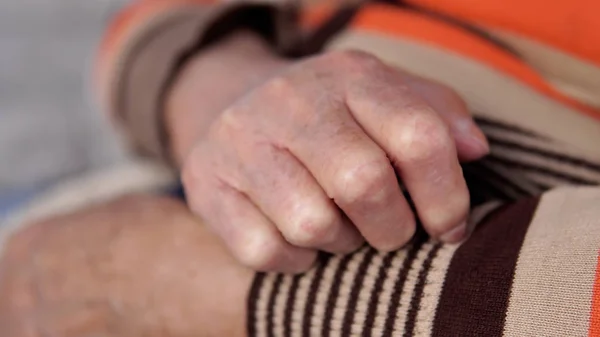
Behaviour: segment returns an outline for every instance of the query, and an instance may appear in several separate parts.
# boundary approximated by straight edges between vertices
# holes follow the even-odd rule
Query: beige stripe
[[[600,123],[541,94],[511,77],[476,61],[436,47],[412,40],[386,36],[372,32],[353,30],[340,35],[331,46],[335,49],[358,49],[373,53],[390,64],[428,78],[432,78],[453,88],[466,100],[471,110],[481,115],[515,125],[519,125],[540,134],[580,149],[592,157],[600,158]]]
[[[321,332],[326,308],[327,300],[333,284],[333,279],[337,268],[342,258],[340,257],[334,257],[328,264],[324,271],[320,286],[316,296],[312,320],[311,321],[311,328],[310,332],[311,336],[318,336]]]
[[[366,275],[364,277],[363,283],[359,292],[357,304],[355,310],[355,314],[351,330],[352,335],[356,336],[360,335],[364,326],[361,324],[365,321],[372,291],[384,258],[386,254],[382,253],[379,253],[374,256],[366,271]]]
[[[414,333],[415,336],[429,336],[432,334],[436,311],[443,288],[447,271],[450,265],[451,260],[455,252],[461,245],[445,245],[441,247],[432,263],[423,292],[421,300],[420,309],[417,316]],[[471,211],[468,222],[468,226],[470,230],[474,229],[486,216],[502,205],[501,202],[492,201],[477,207]]]
[[[519,187],[523,190],[529,195],[539,195],[542,191],[539,187],[535,186],[532,182],[515,170],[507,168],[501,165],[496,164],[483,161],[481,165],[510,181],[515,185]],[[502,181],[497,182],[502,186],[498,186],[503,190],[515,190]],[[517,197],[521,197],[523,192],[519,191]]]
[[[347,309],[347,304],[349,300],[349,294],[354,280],[357,274],[357,270],[365,255],[367,248],[362,248],[359,252],[354,254],[347,266],[347,269],[342,278],[341,282],[339,295],[336,301],[335,308],[332,316],[331,327],[331,337],[341,336],[341,332],[342,328],[344,315]]]
[[[584,158],[590,161],[600,163],[600,156],[590,157],[592,156],[587,156],[576,148],[567,144],[559,142],[553,139],[546,139],[531,136],[496,128],[492,126],[486,126],[484,125],[480,127],[488,137],[493,137],[497,139],[508,141],[520,144],[524,146],[539,149],[543,149],[571,157],[580,158]]]
[[[283,336],[284,332],[284,318],[286,303],[293,277],[294,276],[285,276],[280,286],[279,292],[275,300],[274,309],[274,330],[275,336]]]
[[[273,288],[275,276],[277,275],[273,273],[268,273],[265,277],[262,288],[260,291],[257,302],[256,311],[256,328],[257,336],[267,336],[267,320],[268,322],[267,311],[268,307],[269,297]]]
[[[395,318],[394,331],[398,333],[404,331],[407,315],[413,295],[415,287],[418,281],[418,277],[423,264],[434,245],[433,243],[427,242],[422,247],[418,253],[408,273],[406,281],[404,286]]]
[[[520,170],[519,172],[528,179],[533,182],[547,186],[551,188],[563,187],[574,186],[580,186],[580,184],[570,183],[572,182],[567,182],[563,179],[541,174],[534,172],[527,172]]]
[[[312,268],[305,276],[300,279],[297,290],[294,303],[292,316],[291,329],[291,335],[295,337],[302,337],[302,326],[304,319],[308,319],[303,316],[304,314],[308,292],[310,285],[315,275],[315,268]]]
[[[510,32],[497,29],[489,29],[488,32],[508,44],[519,53],[522,58],[538,70],[560,90],[566,94],[595,106],[600,107],[600,68],[591,63],[562,51],[541,43]]]
[[[431,268],[428,275],[421,299],[420,308],[416,318],[414,336],[430,336],[432,332],[434,319],[440,296],[442,291],[445,278],[451,259],[459,245],[444,245],[438,252],[436,257],[432,262]]]
[[[382,291],[379,297],[374,324],[373,323],[372,336],[381,336],[383,333],[383,329],[387,315],[388,308],[390,304],[389,300],[392,296],[394,286],[398,277],[398,274],[407,256],[408,249],[402,249],[393,261],[386,275],[386,278],[383,284]]]
[[[527,135],[525,135],[515,131],[511,131],[503,129],[499,129],[493,126],[479,125],[486,136],[493,138],[520,144],[527,147],[542,149],[548,149],[558,153],[562,153],[570,156],[579,157],[583,155],[573,147],[556,141],[552,139],[548,139]]]
[[[563,188],[546,193],[541,200],[524,241],[517,263],[505,325],[505,336],[587,336],[590,305],[598,253],[600,246],[600,188]]]
[[[553,159],[549,159],[541,156],[505,148],[499,146],[491,148],[491,154],[495,157],[511,160],[533,165],[538,167],[550,169],[554,171],[578,178],[589,180],[600,183],[600,171],[593,170],[579,165],[575,165]]]
[[[535,183],[550,187],[551,188],[569,186],[581,186],[581,184],[570,182],[562,178],[555,177],[542,173],[535,172],[535,171],[519,169],[515,168],[511,168],[505,165],[498,163],[494,163],[493,166],[496,167],[502,167],[511,172],[512,175],[521,177],[527,181],[531,183]]]

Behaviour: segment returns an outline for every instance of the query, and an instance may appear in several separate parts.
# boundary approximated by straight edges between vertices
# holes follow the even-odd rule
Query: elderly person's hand
[[[238,34],[206,52],[186,66],[168,101],[168,116],[174,153],[183,165],[183,180],[191,208],[223,239],[236,258],[246,265],[259,270],[304,271],[314,262],[317,249],[334,253],[347,253],[356,249],[366,241],[378,250],[387,251],[402,247],[415,233],[415,216],[402,192],[398,179],[410,194],[418,217],[429,234],[446,242],[460,241],[464,236],[469,196],[458,159],[471,160],[485,155],[488,150],[487,141],[472,120],[462,100],[448,88],[394,69],[373,56],[360,52],[332,52],[293,63],[277,58],[253,35]],[[244,82],[249,84],[217,104],[209,104],[211,95],[222,84],[206,81],[214,71],[222,71],[222,81]]]
[[[133,196],[35,224],[11,238],[0,262],[0,336],[7,337],[161,336],[245,336],[246,297],[252,281],[253,272],[237,264],[222,245],[189,211],[183,203],[163,197]]]

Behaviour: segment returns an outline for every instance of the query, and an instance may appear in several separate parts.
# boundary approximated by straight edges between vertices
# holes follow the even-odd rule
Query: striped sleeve
[[[443,245],[418,235],[405,249],[385,254],[379,253],[368,247],[346,257],[324,256],[313,270],[301,276],[287,276],[275,274],[257,274],[249,300],[248,328],[250,336],[534,336],[598,336],[600,313],[598,290],[600,286],[598,263],[600,248],[600,189],[596,187],[571,187],[554,190],[539,197],[504,205],[495,203],[482,205],[472,212],[471,225],[477,225],[470,239],[460,245]]]
[[[164,138],[160,114],[163,95],[179,69],[186,59],[207,43],[241,26],[257,31],[283,53],[295,46],[298,36],[295,19],[296,9],[292,1],[281,0],[229,1],[217,3],[210,0],[139,0],[120,12],[107,31],[99,51],[95,80],[99,99],[103,109],[109,112],[117,127],[136,150],[154,156],[164,156],[163,150]]]

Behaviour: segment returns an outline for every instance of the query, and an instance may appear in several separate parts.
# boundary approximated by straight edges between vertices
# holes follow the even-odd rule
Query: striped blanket
[[[402,250],[383,255],[368,246],[349,256],[322,256],[317,267],[304,275],[258,274],[255,278],[248,303],[248,331],[254,336],[600,336],[600,181],[600,124],[597,120],[494,68],[439,48],[395,34],[392,27],[383,32],[364,15],[355,20],[351,28],[333,41],[329,49],[359,49],[375,54],[388,63],[449,85],[462,94],[490,142],[491,154],[484,160],[462,166],[472,196],[471,237],[462,244],[446,245],[430,240],[422,233]],[[388,15],[391,10],[386,9],[381,15]]]
[[[249,297],[248,324],[250,336],[600,336],[600,188],[587,186],[600,184],[600,163],[558,151],[554,142],[524,129],[486,119],[478,119],[490,141],[492,152],[487,159],[463,167],[470,188],[474,206],[470,216],[471,237],[461,245],[445,245],[428,239],[424,233],[418,234],[410,244],[401,250],[385,254],[368,247],[345,257],[323,255],[317,267],[305,275],[257,274]]]

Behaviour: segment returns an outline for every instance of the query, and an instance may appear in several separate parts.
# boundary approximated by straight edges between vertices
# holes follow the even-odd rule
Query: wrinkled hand
[[[483,156],[488,150],[486,140],[473,122],[460,98],[444,86],[399,71],[386,65],[375,57],[359,52],[332,52],[300,62],[268,80],[234,103],[216,118],[208,131],[196,143],[184,164],[182,176],[191,207],[225,242],[236,257],[244,264],[258,270],[304,271],[315,261],[316,249],[334,253],[348,253],[358,248],[365,240],[375,248],[386,251],[402,247],[415,233],[415,217],[398,184],[398,176],[414,202],[418,217],[429,234],[447,243],[463,239],[470,198],[459,163],[459,158],[469,160]]]
[[[245,336],[245,301],[253,273],[237,264],[215,236],[205,229],[182,203],[165,198],[149,196],[132,196],[109,203],[37,223],[20,232],[10,240],[4,255],[0,259],[0,336],[7,337],[160,336]]]

